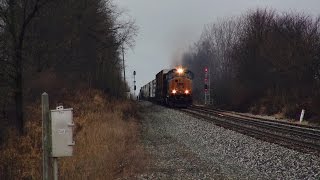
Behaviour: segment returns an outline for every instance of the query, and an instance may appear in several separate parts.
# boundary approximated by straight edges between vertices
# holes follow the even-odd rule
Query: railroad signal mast
[[[136,71],[133,71],[134,80],[133,84],[134,82],[134,97],[135,99],[136,91],[136,82],[135,78],[136,74]]]
[[[204,69],[205,76],[204,77],[204,101],[205,105],[209,105],[211,101],[210,100],[210,74],[209,69],[210,68],[206,67]]]

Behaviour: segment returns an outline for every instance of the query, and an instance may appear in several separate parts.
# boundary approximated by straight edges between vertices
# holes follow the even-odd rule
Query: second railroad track
[[[239,132],[243,134],[251,136],[266,141],[284,146],[288,148],[295,149],[300,151],[314,153],[320,155],[320,129],[316,127],[303,126],[294,124],[276,121],[262,119],[245,116],[233,115],[225,111],[201,106],[192,106],[187,109],[180,109],[180,111],[190,114],[193,116],[204,119],[213,123],[219,126]]]

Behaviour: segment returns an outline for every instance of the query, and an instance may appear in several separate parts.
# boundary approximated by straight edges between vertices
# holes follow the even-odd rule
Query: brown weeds
[[[139,126],[136,116],[136,110],[135,106],[132,102],[115,100],[105,96],[99,91],[90,91],[77,92],[74,96],[69,96],[63,100],[64,106],[74,108],[74,119],[76,126],[74,137],[76,143],[73,156],[58,159],[60,179],[103,179],[126,178],[132,177],[141,170],[145,163],[143,149],[139,143]],[[0,179],[41,179],[42,158],[41,143],[41,113],[39,105],[33,105],[27,109],[33,114],[28,117],[27,132],[26,136],[18,137],[14,130],[10,130],[8,141],[0,148]]]

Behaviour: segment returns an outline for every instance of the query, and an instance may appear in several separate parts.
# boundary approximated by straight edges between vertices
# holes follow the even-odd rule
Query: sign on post
[[[73,147],[75,143],[73,139],[73,129],[74,125],[73,120],[73,108],[65,109],[64,110],[63,106],[59,106],[54,110],[49,110],[49,97],[47,93],[42,93],[42,116],[43,126],[42,124],[43,132],[43,180],[47,180],[51,179],[58,180],[58,166],[57,157],[72,156],[73,152]]]
[[[73,110],[72,108],[66,109],[63,108],[63,106],[58,106],[55,110],[51,110],[52,134],[52,157],[59,157],[72,156],[73,152],[73,147],[75,143],[73,139],[73,129],[74,125],[73,120]]]

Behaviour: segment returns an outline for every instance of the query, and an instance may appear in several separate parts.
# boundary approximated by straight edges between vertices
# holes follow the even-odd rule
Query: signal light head
[[[206,71],[204,72],[208,72],[208,68],[206,66],[204,70]]]

